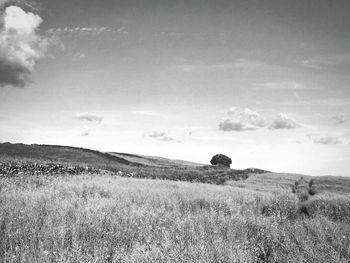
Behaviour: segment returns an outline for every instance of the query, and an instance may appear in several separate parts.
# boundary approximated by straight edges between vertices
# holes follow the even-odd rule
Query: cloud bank
[[[30,12],[26,12],[18,6],[8,6],[5,10],[0,12],[0,86],[7,86],[24,87],[30,80],[30,74],[33,72],[38,61],[44,57],[48,47],[52,42],[53,40],[47,37],[39,35],[37,31],[40,25],[43,21],[41,17]],[[0,3],[0,8],[6,1],[2,0]]]
[[[80,120],[84,121],[93,122],[101,123],[103,119],[103,117],[95,114],[89,113],[79,113],[75,115],[74,118]]]

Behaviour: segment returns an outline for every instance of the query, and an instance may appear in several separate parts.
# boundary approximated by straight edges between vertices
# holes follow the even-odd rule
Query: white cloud
[[[49,45],[53,43],[53,39],[40,35],[36,32],[43,21],[41,17],[30,12],[26,12],[19,7],[15,6],[8,6],[0,16],[0,69],[0,86],[9,85],[23,87],[29,80],[29,76],[34,70],[36,63],[43,58]]]
[[[335,144],[340,144],[341,142],[340,138],[338,136],[330,135],[324,135],[326,136],[317,137],[313,139],[313,142],[317,144],[322,144],[326,145]]]
[[[94,122],[101,123],[103,119],[103,117],[95,114],[89,113],[79,113],[74,116],[74,118],[75,118],[79,120],[91,122]]]
[[[227,113],[230,117],[224,117],[219,124],[219,129],[223,131],[252,131],[257,130],[261,128],[267,127],[272,130],[279,129],[293,129],[302,126],[293,119],[287,116],[286,114],[280,113],[274,119],[264,118],[257,112],[247,108],[242,111],[240,111],[234,107],[231,107]]]
[[[337,124],[341,124],[346,122],[346,119],[344,114],[340,114],[332,116],[332,118]]]
[[[159,131],[154,131],[149,133],[148,132],[147,136],[155,139],[161,141],[168,142],[176,140],[168,136],[167,135],[165,132]]]
[[[250,131],[258,129],[259,127],[263,127],[265,126],[265,122],[264,121],[256,111],[253,111],[247,108],[240,112],[239,112],[235,109],[231,108],[228,112],[228,114],[232,116],[228,118],[223,118],[223,119],[219,124],[219,129],[223,131]]]
[[[292,118],[283,113],[279,113],[277,117],[276,118],[272,120],[271,125],[270,123],[269,128],[273,130],[276,129],[294,129],[300,127],[301,125],[299,124]]]

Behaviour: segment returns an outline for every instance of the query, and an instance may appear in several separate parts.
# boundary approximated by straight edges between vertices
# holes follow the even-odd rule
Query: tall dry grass
[[[243,262],[350,262],[350,225],[344,220],[334,220],[325,214],[317,213],[309,217],[300,214],[296,196],[290,193],[276,192],[259,192],[227,186],[153,180],[119,178],[106,175],[100,176],[85,175],[72,177],[63,176],[55,178],[51,177],[9,178],[0,181],[0,262]]]

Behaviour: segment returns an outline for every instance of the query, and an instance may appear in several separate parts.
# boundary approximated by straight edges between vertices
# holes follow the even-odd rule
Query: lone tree
[[[217,154],[213,156],[210,162],[213,166],[214,165],[220,164],[225,166],[230,167],[230,166],[232,163],[232,162],[231,158],[230,158],[225,155],[221,154]]]

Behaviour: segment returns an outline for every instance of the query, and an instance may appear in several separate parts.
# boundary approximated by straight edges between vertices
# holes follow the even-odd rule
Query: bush
[[[220,164],[225,166],[230,167],[231,163],[232,165],[232,160],[228,157],[225,155],[221,154],[217,154],[213,156],[210,162],[213,166],[214,165]]]

